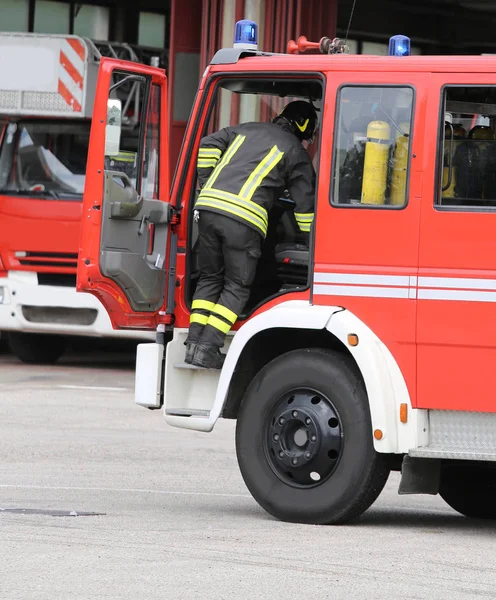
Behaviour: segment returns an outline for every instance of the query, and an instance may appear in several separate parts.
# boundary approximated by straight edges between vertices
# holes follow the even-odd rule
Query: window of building
[[[29,0],[2,0],[2,10],[1,29],[5,32],[24,32],[28,31],[29,7]]]
[[[349,39],[346,42],[347,45],[351,54],[358,54],[359,52],[359,44],[357,40]]]
[[[381,43],[365,41],[362,44],[362,54],[375,55],[387,56],[388,54],[389,45],[386,43]]]
[[[176,77],[172,91],[173,95],[173,119],[177,122],[187,122],[189,117],[198,86],[198,80],[200,76],[200,53],[175,52],[175,73],[181,73],[181,77]]]
[[[355,42],[351,41],[354,47],[350,46],[350,52],[370,55],[387,56],[389,49],[389,43],[380,42],[382,43],[367,41],[360,42]],[[422,49],[417,46],[411,45],[410,51],[411,55],[422,55]],[[348,41],[348,45],[350,45],[350,41]]]
[[[138,40],[138,44],[141,45],[150,47],[163,48],[165,44],[165,38],[166,22],[165,15],[156,13],[146,12],[140,12],[139,19]]]
[[[75,35],[85,36],[95,40],[108,40],[109,30],[109,9],[106,7],[83,4],[79,4],[75,6],[74,12],[73,31]]]
[[[496,206],[496,87],[461,87],[446,87],[443,96],[444,117],[439,134],[439,163],[443,165],[439,177],[439,190],[436,200],[437,206],[464,209],[478,209]]]
[[[408,87],[378,86],[346,86],[341,89],[338,98],[338,121],[335,135],[334,168],[331,196],[332,203],[341,206],[348,205],[374,207],[400,208],[406,205],[407,196],[409,160],[414,93],[413,89]]]
[[[35,4],[34,23],[34,32],[52,34],[68,34],[70,31],[70,5],[66,3],[51,1],[53,0],[37,0]]]

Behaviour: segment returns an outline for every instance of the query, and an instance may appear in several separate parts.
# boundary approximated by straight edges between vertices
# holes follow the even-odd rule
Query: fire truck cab
[[[137,405],[162,410],[169,425],[209,433],[219,418],[236,419],[236,451],[243,480],[258,503],[278,519],[308,523],[343,523],[360,515],[377,499],[392,470],[402,471],[399,493],[439,494],[457,511],[471,517],[496,518],[496,368],[496,252],[496,57],[410,57],[408,37],[392,37],[389,57],[351,56],[340,42],[325,38],[315,45],[302,38],[289,44],[287,54],[267,54],[252,48],[254,25],[247,24],[248,37],[215,55],[202,77],[171,188],[167,166],[167,78],[162,70],[111,60],[101,61],[91,134],[78,265],[78,289],[95,294],[108,311],[115,328],[156,330],[157,342],[138,347],[135,394]],[[319,111],[319,132],[312,148],[317,175],[315,215],[308,246],[302,243],[293,219],[291,198],[276,199],[252,296],[226,343],[227,358],[221,371],[199,369],[183,363],[192,297],[197,279],[197,233],[192,211],[197,193],[196,160],[201,137],[223,126],[250,120],[270,120],[292,99],[310,100]],[[114,92],[125,79],[140,82],[146,91],[134,185],[129,174],[109,163],[117,149],[109,138],[112,116],[120,111]],[[319,49],[321,54],[304,54],[307,48]]]

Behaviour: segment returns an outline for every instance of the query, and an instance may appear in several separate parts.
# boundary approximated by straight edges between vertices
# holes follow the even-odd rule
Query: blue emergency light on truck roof
[[[253,50],[257,50],[258,46],[258,27],[256,23],[250,20],[245,19],[237,22],[235,26],[234,47],[237,48],[241,48]]]
[[[389,41],[389,45],[388,56],[410,56],[410,40],[407,36],[401,35],[396,35],[391,37]]]

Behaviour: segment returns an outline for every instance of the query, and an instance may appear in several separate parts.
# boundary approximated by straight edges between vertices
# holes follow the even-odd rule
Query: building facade
[[[413,54],[494,53],[493,29],[496,24],[496,3],[492,0],[417,0],[413,3],[402,0],[377,0],[372,11],[371,3],[360,0],[141,0],[138,4],[122,0],[87,0],[80,2],[65,0],[0,0],[0,30],[5,31],[18,31],[82,35],[99,41],[106,40],[129,43],[145,47],[161,55],[161,64],[167,69],[170,82],[170,137],[172,164],[178,154],[200,75],[218,48],[232,45],[235,22],[243,17],[259,23],[259,46],[266,51],[284,52],[289,39],[304,35],[314,41],[325,35],[345,37],[353,53],[387,54],[389,36],[400,33],[411,37]]]

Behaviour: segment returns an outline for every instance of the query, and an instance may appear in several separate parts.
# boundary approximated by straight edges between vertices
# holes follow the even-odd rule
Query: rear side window
[[[403,208],[407,202],[407,195],[414,95],[413,89],[409,87],[377,86],[345,86],[339,91],[334,146],[334,168],[331,190],[331,203],[338,206],[388,208]]]
[[[496,87],[454,86],[444,88],[443,93],[438,149],[439,156],[438,163],[441,167],[438,177],[438,192],[436,198],[436,204],[438,208],[467,211],[496,207]]]

